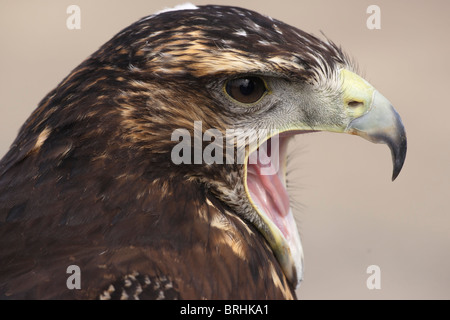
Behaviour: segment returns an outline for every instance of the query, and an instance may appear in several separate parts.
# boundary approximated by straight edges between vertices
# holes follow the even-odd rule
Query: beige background
[[[450,1],[437,1],[333,1],[223,1],[215,0],[216,4],[240,5],[269,15],[317,35],[322,31],[357,60],[366,79],[391,101],[402,116],[408,135],[408,154],[403,171],[394,183],[390,182],[391,162],[388,147],[369,143],[357,137],[327,133],[299,136],[292,148],[297,158],[290,166],[295,183],[292,193],[300,208],[297,214],[305,252],[305,279],[299,291],[299,297],[305,299],[450,299],[450,194],[449,95],[450,47],[449,41],[450,21]],[[62,0],[32,1],[0,0],[0,156],[6,152],[22,124],[46,93],[52,89],[80,62],[119,31],[137,19],[180,1],[108,1]],[[79,4],[82,13],[81,30],[71,31],[66,28],[66,8],[71,4]],[[381,30],[367,30],[366,25],[366,8],[374,2],[381,7]],[[381,267],[381,290],[368,290],[366,286],[366,268],[373,264]],[[206,4],[211,1],[192,1],[196,4]]]

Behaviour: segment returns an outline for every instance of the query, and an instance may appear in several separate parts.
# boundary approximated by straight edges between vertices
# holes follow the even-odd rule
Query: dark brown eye
[[[259,100],[264,94],[267,90],[264,82],[261,78],[255,77],[246,77],[244,78],[239,78],[227,81],[225,89],[229,96],[238,101],[242,103],[249,104],[253,103]]]

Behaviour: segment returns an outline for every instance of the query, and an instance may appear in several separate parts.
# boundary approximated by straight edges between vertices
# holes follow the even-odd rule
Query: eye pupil
[[[240,86],[240,91],[243,95],[247,96],[253,93],[253,92],[255,88],[255,83],[249,79],[242,79],[242,83]]]
[[[230,97],[242,103],[249,104],[256,102],[262,97],[267,90],[264,82],[261,78],[257,77],[247,77],[243,78],[240,78],[229,80],[226,85],[226,91]]]

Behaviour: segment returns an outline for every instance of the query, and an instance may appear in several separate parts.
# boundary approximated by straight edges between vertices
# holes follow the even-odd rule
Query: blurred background
[[[325,133],[298,136],[290,147],[294,159],[290,163],[291,195],[298,209],[296,213],[305,253],[305,278],[298,291],[299,299],[450,299],[450,105],[448,101],[450,64],[450,1],[392,0],[341,0],[213,1],[193,1],[194,5],[221,4],[242,6],[276,18],[318,36],[323,33],[338,44],[358,62],[362,75],[390,100],[402,117],[408,136],[408,153],[403,170],[395,182],[390,181],[392,169],[390,152],[386,146],[373,144],[354,136]],[[75,67],[119,31],[141,17],[184,2],[167,0],[118,1],[114,0],[42,0],[36,1],[0,0],[0,158],[4,155],[16,136],[20,127],[44,96],[52,89]],[[81,9],[81,30],[70,30],[66,27],[67,7],[76,3]],[[366,25],[369,15],[365,10],[374,3],[381,8],[381,30],[369,30]],[[367,269],[371,265],[378,265],[381,271],[381,289],[369,290],[366,285]]]

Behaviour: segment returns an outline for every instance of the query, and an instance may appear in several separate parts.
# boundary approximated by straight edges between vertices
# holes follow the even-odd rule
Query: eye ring
[[[265,95],[268,90],[265,82],[262,78],[255,76],[246,76],[244,77],[236,78],[228,80],[225,84],[224,90],[228,96],[237,101],[244,104],[252,104],[258,101]]]

